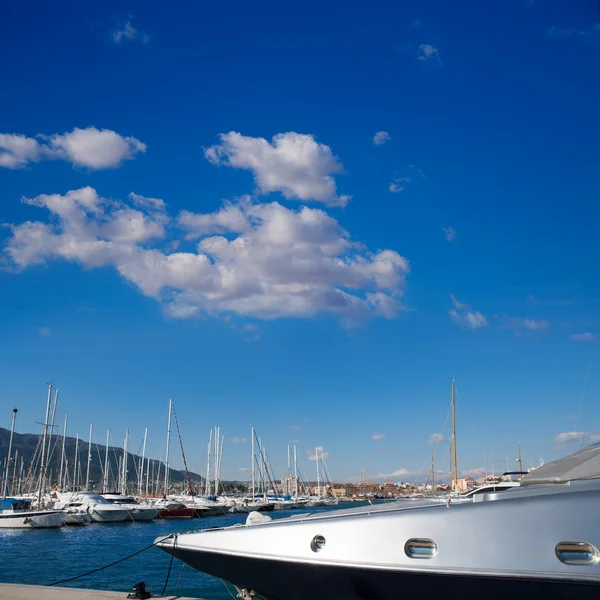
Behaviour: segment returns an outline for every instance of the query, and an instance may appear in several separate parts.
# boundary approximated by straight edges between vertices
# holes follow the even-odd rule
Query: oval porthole
[[[427,559],[431,558],[437,554],[438,548],[436,542],[430,539],[418,538],[412,538],[407,541],[404,549],[407,556],[411,558],[422,559]]]
[[[597,548],[591,544],[586,542],[576,542],[571,541],[567,542],[561,542],[555,547],[555,552],[558,559],[565,564],[570,565],[588,565],[592,566],[598,564],[600,558],[600,554]]]
[[[325,546],[326,541],[325,538],[321,535],[316,535],[313,539],[311,543],[311,548],[314,552],[318,552],[322,550]]]

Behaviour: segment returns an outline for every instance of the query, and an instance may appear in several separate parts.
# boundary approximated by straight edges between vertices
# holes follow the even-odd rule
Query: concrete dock
[[[3,600],[114,600],[118,599],[122,600],[127,597],[128,592],[121,592],[90,590],[78,588],[52,587],[32,585],[10,584],[0,584],[0,598]],[[157,598],[165,600],[201,600],[197,598],[186,598],[179,596],[161,596],[152,594],[152,598]]]

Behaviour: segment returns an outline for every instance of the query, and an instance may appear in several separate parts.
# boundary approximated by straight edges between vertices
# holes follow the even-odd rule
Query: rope
[[[118,564],[135,556],[140,554],[145,551],[174,536],[174,534],[169,534],[169,535],[127,556],[117,560],[107,565],[73,577],[47,584],[48,587],[66,583],[98,572]],[[171,557],[171,563],[172,565],[173,554]],[[169,572],[170,574],[170,567]]]
[[[176,586],[173,596],[177,596],[184,569],[185,568],[185,564],[183,561],[180,573]]]
[[[164,596],[167,587],[171,572],[173,563],[176,545],[177,539],[177,534],[174,535],[173,546],[173,550],[171,554],[171,559],[169,564],[169,568],[167,574],[166,580],[161,593],[161,596]]]

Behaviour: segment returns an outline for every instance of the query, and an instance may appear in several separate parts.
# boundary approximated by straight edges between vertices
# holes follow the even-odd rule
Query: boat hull
[[[126,509],[110,510],[103,510],[102,508],[94,507],[89,507],[89,514],[94,522],[103,523],[122,522],[129,519],[129,514]]]
[[[60,512],[54,511],[35,511],[22,513],[16,512],[8,515],[4,514],[0,515],[0,528],[7,529],[58,528],[64,525],[63,516]]]
[[[187,508],[168,509],[164,509],[159,512],[158,517],[162,519],[181,519],[194,518],[197,509],[185,507]]]
[[[332,600],[398,600],[399,596],[430,597],[468,597],[473,594],[489,599],[505,600],[509,598],[543,598],[547,600],[590,600],[600,598],[600,584],[539,577],[521,578],[517,577],[481,576],[470,574],[438,574],[397,570],[384,570],[278,561],[182,549],[175,547],[175,556],[194,568],[230,582],[238,587],[253,590],[267,600],[304,600],[308,597]],[[163,547],[166,551],[171,552],[171,548]]]

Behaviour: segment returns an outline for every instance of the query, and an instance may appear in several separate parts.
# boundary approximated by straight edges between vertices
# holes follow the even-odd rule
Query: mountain
[[[39,459],[42,435],[14,433],[11,453],[12,457],[9,475],[12,478],[15,456],[17,460],[17,478],[20,472],[22,459],[25,473],[30,469],[35,474],[39,466]],[[83,485],[86,476],[88,452],[88,441],[79,440],[76,457],[76,438],[65,437],[66,472],[68,485],[73,485],[75,463],[78,459],[79,485]],[[92,442],[90,468],[90,487],[101,487],[106,446]],[[63,436],[53,434],[50,444],[50,458],[47,470],[50,484],[56,484],[59,476]],[[124,452],[123,448],[108,446],[108,454],[109,489],[116,489],[119,470],[119,463],[123,458]],[[153,492],[156,488],[162,493],[162,481],[164,481],[164,462],[150,459],[149,464],[150,482],[149,491]],[[128,467],[127,480],[130,485],[136,483],[141,456],[128,452],[127,463]],[[11,431],[0,427],[0,465],[4,466]],[[170,482],[174,484],[183,484],[186,480],[185,470],[168,469]],[[196,473],[190,472],[190,477],[195,486],[204,479]],[[144,465],[144,488],[146,477],[146,465]],[[160,478],[158,475],[160,467]],[[148,462],[147,457],[144,462]]]

